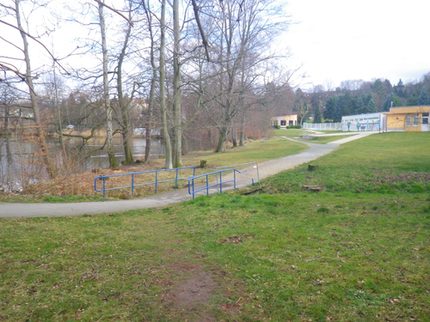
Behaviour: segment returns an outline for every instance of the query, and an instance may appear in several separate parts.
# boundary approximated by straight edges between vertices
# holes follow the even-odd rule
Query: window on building
[[[422,116],[422,124],[429,124],[429,113],[423,113]]]
[[[294,121],[293,120],[289,120],[289,126],[293,126],[294,125]]]
[[[417,115],[416,113],[413,118],[413,125],[416,126],[418,125],[419,117],[418,113]]]
[[[406,115],[406,121],[405,119],[406,126],[411,126],[412,124],[412,116],[410,115]]]
[[[286,126],[286,120],[281,120],[280,123],[281,126]]]

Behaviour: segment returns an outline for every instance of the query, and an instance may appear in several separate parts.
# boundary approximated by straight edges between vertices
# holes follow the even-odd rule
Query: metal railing
[[[249,162],[232,164],[228,166],[222,166],[214,168],[212,169],[215,171],[227,169],[234,169],[239,170],[241,176],[239,177],[244,178],[246,178],[250,180],[252,185],[260,181],[259,176],[259,167],[257,162],[253,161]]]
[[[232,168],[225,168],[216,171],[188,177],[188,194],[192,195],[193,200],[197,194],[204,191],[206,195],[209,195],[209,190],[213,189],[220,193],[223,193],[223,188],[228,184],[233,183],[233,188],[236,189],[237,185],[236,174],[241,172],[239,170]],[[225,174],[232,174],[232,177],[225,177]]]
[[[200,166],[190,166],[186,167],[177,168],[169,169],[160,169],[148,170],[136,172],[130,172],[118,174],[104,175],[96,176],[94,179],[94,191],[98,193],[102,193],[105,198],[108,191],[127,189],[131,189],[130,190],[133,195],[136,189],[136,188],[146,186],[154,186],[154,192],[157,193],[161,183],[172,182],[174,183],[174,187],[177,188],[180,180],[187,180],[187,177],[181,177],[181,171],[186,170],[192,170],[192,176],[195,176],[196,170]],[[128,183],[119,182],[117,183],[122,185],[107,186],[107,181],[113,178],[119,178],[121,177],[130,177]],[[148,175],[154,175],[152,180],[141,183],[136,182],[137,176]],[[173,178],[161,178],[160,175],[162,173],[170,173],[172,172],[176,173]]]

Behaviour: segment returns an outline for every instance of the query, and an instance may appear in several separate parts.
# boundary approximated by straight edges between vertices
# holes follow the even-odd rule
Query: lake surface
[[[33,142],[27,141],[21,141],[11,138],[0,137],[0,190],[13,191],[19,191],[23,185],[43,179],[46,175],[37,145]],[[74,138],[65,140],[70,163],[66,166],[73,166],[73,170],[76,172],[89,170],[97,168],[107,168],[109,164],[106,151],[102,148],[104,143],[104,139],[91,139],[87,145],[82,146],[82,140]],[[48,143],[51,157],[55,159],[58,167],[65,166],[62,157],[62,152],[58,140],[49,140]],[[132,142],[133,153],[135,160],[143,160],[145,151],[145,138],[135,137]],[[160,140],[153,139],[151,143],[151,156],[157,156],[164,154],[164,149]],[[123,161],[124,157],[123,148],[121,142],[121,138],[114,138],[114,146],[115,154],[119,161]]]

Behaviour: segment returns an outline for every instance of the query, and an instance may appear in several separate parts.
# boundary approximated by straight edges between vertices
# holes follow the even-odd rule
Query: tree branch
[[[202,38],[202,42],[205,49],[206,57],[207,57],[207,61],[210,62],[209,49],[209,45],[202,26],[199,15],[199,9],[195,0],[191,0],[195,17],[200,34]]]
[[[58,60],[44,44],[39,40],[27,32],[18,27],[3,20],[0,20],[0,23],[4,24],[14,29],[15,29],[24,34],[36,42],[45,49],[45,50],[57,65],[68,75],[69,75],[69,73],[58,61]]]
[[[131,27],[132,25],[133,27],[133,22],[128,18],[124,15],[118,10],[104,3],[103,1],[99,0],[93,0],[97,3],[107,8],[113,12],[117,14],[127,21]]]

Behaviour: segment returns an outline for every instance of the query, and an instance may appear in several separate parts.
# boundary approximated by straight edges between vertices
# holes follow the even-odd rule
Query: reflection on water
[[[85,170],[96,168],[104,168],[109,166],[108,158],[105,149],[103,149],[104,140],[100,139],[94,139],[87,144],[83,150],[83,153],[88,156],[85,161]],[[133,155],[136,160],[141,160],[144,158],[145,150],[146,143],[144,138],[133,138],[132,145],[133,151]],[[114,138],[114,150],[116,156],[120,162],[124,160],[124,153],[122,144],[120,138]],[[164,154],[164,150],[160,140],[152,140],[151,145],[151,155],[157,156]]]
[[[36,144],[28,141],[24,142],[12,138],[0,137],[0,190],[13,191],[17,191],[21,190],[23,185],[42,179],[46,174],[39,154],[39,150]],[[104,139],[91,139],[86,146],[82,146],[82,140],[74,138],[66,138],[65,143],[74,171],[84,171],[96,168],[104,168],[109,166],[109,164],[106,152],[103,148]],[[62,159],[62,154],[58,140],[52,140],[48,142],[49,144],[50,156],[54,158],[59,168],[66,167]],[[133,138],[132,144],[133,148],[133,155],[136,160],[143,160],[145,151],[145,138]],[[163,154],[164,150],[160,140],[152,140],[151,145],[151,155],[159,156]],[[120,138],[114,138],[114,148],[116,156],[120,162],[124,160],[124,156],[123,149]]]

